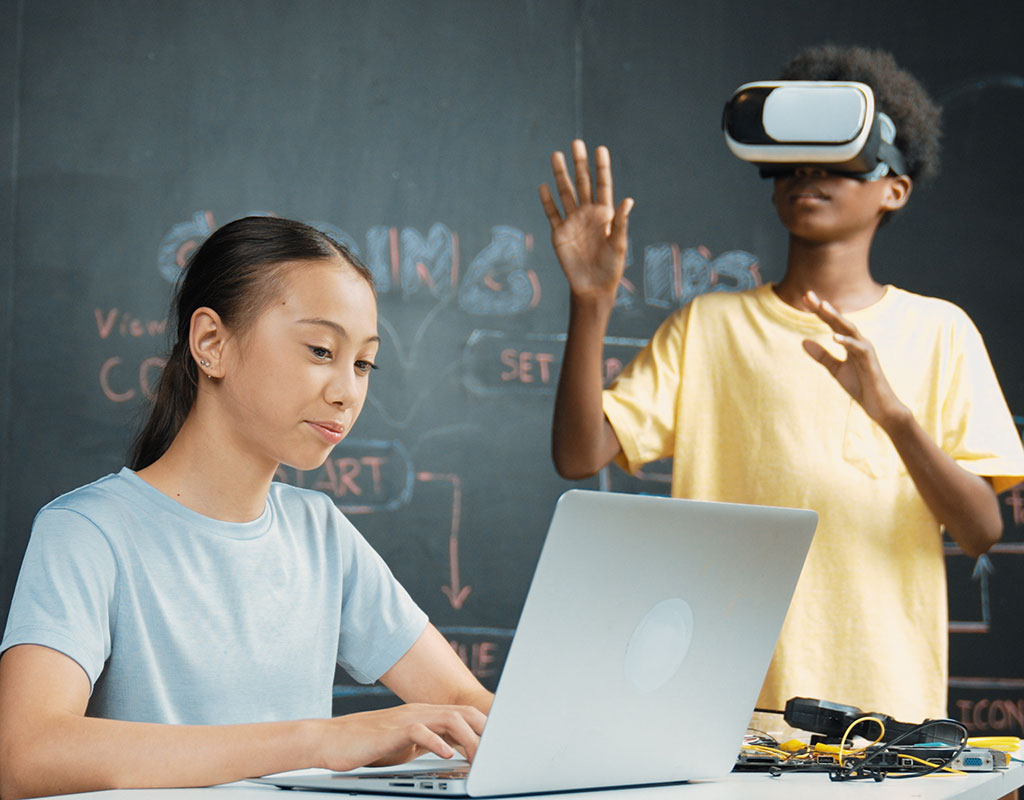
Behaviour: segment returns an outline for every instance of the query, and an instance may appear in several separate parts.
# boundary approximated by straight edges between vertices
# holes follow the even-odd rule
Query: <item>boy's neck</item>
[[[886,289],[871,276],[869,262],[870,238],[866,241],[810,242],[791,235],[786,273],[782,279],[774,288],[777,295],[786,303],[799,309],[804,310],[803,296],[810,290],[842,312],[856,311],[868,307],[881,299]]]

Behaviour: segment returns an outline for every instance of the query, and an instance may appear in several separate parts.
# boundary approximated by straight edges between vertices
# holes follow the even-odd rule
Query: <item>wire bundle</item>
[[[745,739],[742,749],[747,752],[770,755],[779,761],[768,767],[769,774],[776,777],[789,770],[828,771],[831,781],[843,781],[861,779],[883,780],[887,777],[900,778],[922,777],[943,771],[953,774],[965,774],[949,766],[963,753],[968,744],[968,733],[966,727],[950,719],[929,720],[911,728],[888,742],[882,742],[886,734],[884,721],[870,714],[855,719],[846,729],[838,745],[815,744],[809,745],[796,741],[780,743],[762,731],[752,730]],[[960,740],[955,744],[942,743],[954,748],[952,752],[945,750],[942,758],[924,758],[896,750],[901,743],[939,725],[953,725],[960,733]],[[869,722],[878,726],[875,740],[859,748],[848,748],[848,742],[857,727]],[[886,759],[886,755],[897,755],[900,764],[894,764],[892,758]],[[920,769],[908,767],[906,760],[920,765]]]
[[[952,720],[928,720],[876,748],[885,735],[884,724],[878,718],[869,716],[856,719],[847,729],[840,743],[838,765],[828,774],[831,780],[840,781],[869,778],[880,781],[887,777],[898,778],[921,777],[943,771],[958,774],[964,774],[950,767],[968,745],[968,733],[966,727]],[[926,769],[909,771],[904,766],[895,766],[883,760],[883,756],[892,751],[902,742],[940,724],[951,724],[961,731],[961,737],[954,751],[943,759],[928,760],[901,752],[898,757],[922,764]],[[857,750],[844,754],[844,746],[852,730],[858,725],[869,720],[879,725],[880,729],[879,735],[873,743]]]

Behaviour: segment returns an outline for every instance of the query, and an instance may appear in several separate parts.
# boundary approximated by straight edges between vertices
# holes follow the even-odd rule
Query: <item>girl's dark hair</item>
[[[892,119],[896,128],[896,146],[906,158],[908,175],[915,180],[932,178],[938,172],[941,110],[914,76],[900,67],[889,52],[855,46],[822,45],[808,48],[798,53],[783,67],[781,77],[785,80],[824,80],[857,81],[869,85],[874,93],[877,107]]]
[[[287,262],[344,260],[373,287],[371,271],[346,248],[327,235],[304,223],[275,217],[252,216],[230,222],[212,233],[190,257],[179,279],[171,307],[173,344],[157,388],[154,404],[147,422],[138,433],[131,448],[129,466],[136,471],[149,466],[167,450],[192,408],[197,394],[198,372],[189,344],[191,318],[196,309],[206,306],[217,312],[227,327],[236,333],[243,332],[280,292]]]

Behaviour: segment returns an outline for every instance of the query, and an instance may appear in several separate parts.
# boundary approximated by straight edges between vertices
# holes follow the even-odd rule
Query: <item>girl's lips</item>
[[[345,434],[345,430],[344,426],[338,423],[322,421],[321,422],[307,421],[307,424],[323,439],[330,444],[336,444],[344,438]]]

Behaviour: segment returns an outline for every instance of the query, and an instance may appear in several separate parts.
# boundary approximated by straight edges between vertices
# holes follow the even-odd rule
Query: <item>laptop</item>
[[[558,500],[473,764],[448,774],[454,763],[435,758],[402,766],[345,772],[284,773],[253,780],[282,787],[367,793],[482,797],[669,783],[723,776],[732,770],[817,524],[814,511],[570,489]]]

